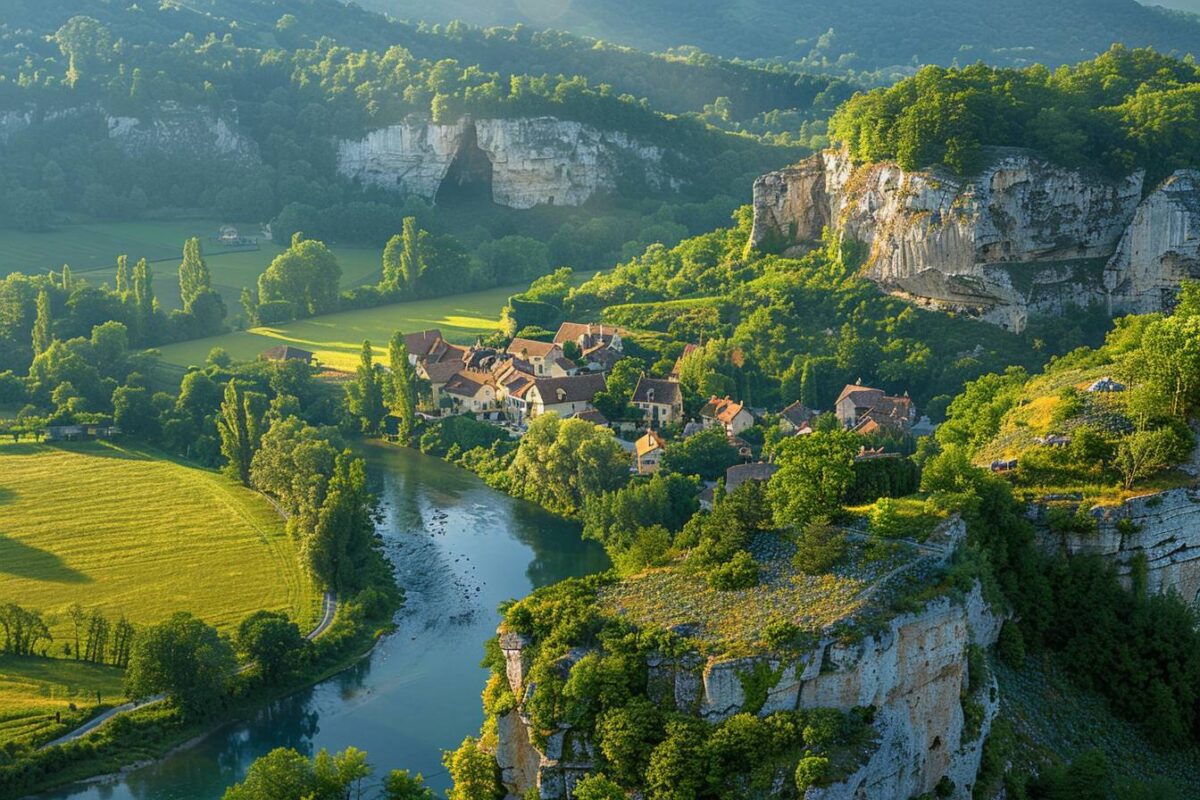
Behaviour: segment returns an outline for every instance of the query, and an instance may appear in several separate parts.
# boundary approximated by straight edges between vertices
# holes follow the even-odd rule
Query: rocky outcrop
[[[996,149],[988,153],[988,166],[969,180],[938,169],[909,172],[891,163],[854,165],[846,151],[826,151],[794,167],[764,176],[755,182],[752,247],[789,252],[812,246],[826,229],[863,249],[863,274],[887,290],[927,306],[970,313],[1012,329],[1022,329],[1030,315],[1057,312],[1069,304],[1107,303],[1114,312],[1140,312],[1168,307],[1181,278],[1200,274],[1200,201],[1196,187],[1197,172],[1178,172],[1142,200],[1143,172],[1114,180],[1090,170],[1059,167],[1025,151]]]
[[[759,712],[762,716],[780,710],[832,707],[847,710],[857,706],[874,706],[878,746],[852,775],[829,786],[807,791],[806,800],[836,800],[867,797],[910,797],[931,791],[946,776],[954,783],[953,798],[968,798],[979,766],[982,745],[998,707],[997,689],[989,679],[973,693],[969,692],[968,649],[973,643],[986,648],[995,641],[1001,622],[982,597],[978,586],[963,599],[937,598],[919,612],[896,617],[883,632],[850,644],[830,638],[809,652],[785,660],[765,656],[730,659],[705,659],[693,654],[679,658],[651,658],[648,664],[648,695],[662,706],[698,715],[709,722],[719,722],[746,709],[746,680],[755,671],[770,673],[773,683]],[[521,706],[498,719],[496,755],[510,799],[520,796],[536,783],[543,800],[568,799],[574,782],[595,767],[592,744],[565,725],[553,733],[542,751],[531,745]],[[526,683],[528,640],[502,632],[500,643],[506,659],[508,681],[516,697],[526,701],[537,688]],[[975,728],[969,731],[964,713],[964,696],[980,710]],[[563,662],[566,669],[581,654],[574,654]]]
[[[664,168],[664,150],[619,132],[549,117],[473,120],[466,117],[452,124],[436,124],[420,117],[411,117],[401,123],[372,132],[360,139],[339,141],[336,147],[339,173],[368,184],[434,201],[449,180],[459,183],[474,182],[499,205],[523,209],[541,205],[578,206],[598,195],[617,191],[620,183],[629,179],[651,190],[675,190],[683,183]]]
[[[1096,554],[1112,561],[1127,587],[1136,563],[1144,558],[1147,590],[1162,592],[1173,591],[1186,601],[1200,608],[1200,489],[1177,489],[1132,498],[1115,507],[1094,507],[1088,512],[1097,521],[1094,532],[1059,534],[1041,525],[1041,541],[1048,550]],[[1032,506],[1030,512],[1035,521],[1044,522],[1047,510],[1044,506]]]
[[[1178,285],[1182,280],[1200,278],[1200,171],[1182,170],[1170,177],[1140,204],[1104,273],[1104,284],[1114,307],[1133,313],[1147,313],[1172,307]]]
[[[258,151],[254,142],[240,132],[236,118],[231,114],[219,115],[200,107],[186,107],[173,103],[163,103],[154,116],[141,118],[118,116],[107,116],[109,138],[127,154],[136,157],[157,154],[199,160],[221,158],[247,163],[258,161]]]

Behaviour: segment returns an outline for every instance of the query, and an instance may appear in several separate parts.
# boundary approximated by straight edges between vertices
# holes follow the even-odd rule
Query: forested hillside
[[[1119,41],[1132,46],[1151,45],[1161,50],[1188,53],[1200,48],[1200,21],[1128,0],[1063,0],[1053,3],[1018,0],[967,3],[956,0],[933,0],[917,4],[894,0],[857,0],[835,3],[806,0],[790,3],[756,0],[740,3],[675,0],[607,0],[597,3],[541,2],[529,3],[506,0],[488,4],[459,0],[431,4],[414,0],[365,0],[364,4],[400,17],[442,22],[458,19],[481,25],[523,23],[536,27],[554,27],[651,50],[690,45],[718,55],[799,61],[836,69],[869,70],[901,65],[966,63],[980,59],[996,64],[1025,65],[1040,61],[1056,65],[1090,57]]]

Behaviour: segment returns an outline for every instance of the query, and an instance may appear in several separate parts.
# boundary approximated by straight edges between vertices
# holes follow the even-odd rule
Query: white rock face
[[[621,132],[603,130],[581,123],[547,117],[507,119],[462,119],[451,125],[438,125],[420,117],[412,117],[399,124],[375,131],[360,140],[343,140],[338,143],[338,169],[342,175],[398,192],[434,200],[454,161],[469,147],[478,147],[491,165],[492,198],[497,204],[523,209],[541,205],[579,206],[596,195],[616,191],[619,181],[629,176],[653,190],[673,190],[682,187],[682,181],[670,175],[663,165],[665,153],[661,148],[638,141]]]
[[[1115,253],[1108,263],[1104,276],[1104,284],[1111,297],[1113,307],[1132,313],[1146,313],[1173,307],[1177,287],[1182,280],[1200,278],[1200,171],[1180,170],[1166,180],[1140,204]]]
[[[846,151],[825,151],[792,168],[764,176],[755,182],[752,246],[776,249],[811,245],[828,226],[844,239],[860,243],[865,249],[864,274],[886,290],[937,307],[969,312],[1010,328],[1022,329],[1029,314],[1053,312],[1068,304],[1108,298],[1103,285],[1104,267],[1136,212],[1144,183],[1141,171],[1115,182],[1091,171],[1061,168],[1023,151],[996,151],[980,174],[969,181],[939,170],[909,172],[889,162],[854,167]]]
[[[361,140],[341,140],[337,146],[337,162],[339,173],[360,180],[365,184],[378,186],[404,194],[411,194],[430,200],[434,198],[462,143],[465,126],[463,121],[450,125],[440,125],[418,118],[411,118],[403,123],[373,131]]]
[[[977,731],[965,731],[962,701],[969,682],[967,653],[971,643],[985,648],[995,642],[1001,621],[982,597],[978,586],[958,603],[944,597],[929,603],[923,611],[895,618],[884,633],[847,646],[830,639],[795,660],[752,658],[705,661],[694,655],[678,659],[656,658],[649,660],[649,694],[660,706],[697,714],[709,722],[719,722],[744,710],[743,675],[763,662],[777,679],[759,713],[823,707],[875,706],[878,747],[855,773],[840,783],[806,792],[806,800],[850,800],[854,798],[907,798],[931,791],[945,775],[956,785],[952,798],[968,799],[980,762],[982,746],[999,706],[998,691],[993,681],[970,697],[983,708],[983,722]],[[591,744],[565,727],[553,734],[543,753],[528,741],[527,722],[519,709],[499,721],[496,754],[510,798],[518,798],[534,784],[529,778],[536,772],[540,796],[545,800],[568,798],[575,782],[595,766]],[[512,689],[530,690],[522,685],[525,661],[518,650],[528,644],[509,635],[501,635]]]
[[[1200,608],[1200,489],[1177,489],[1169,491],[1132,498],[1117,507],[1095,507],[1089,512],[1097,521],[1097,532],[1062,536],[1043,530],[1040,535],[1044,546],[1054,550],[1064,546],[1071,553],[1094,553],[1112,561],[1124,583],[1128,586],[1135,557],[1144,556],[1146,560],[1148,590],[1159,592],[1175,591],[1183,600]],[[1041,506],[1030,509],[1036,521],[1046,512]]]
[[[200,159],[224,157],[247,163],[257,161],[258,153],[255,143],[238,130],[236,118],[215,114],[205,108],[180,106],[174,103],[163,103],[154,117],[146,118],[107,116],[109,136],[123,151],[132,156],[163,154]]]

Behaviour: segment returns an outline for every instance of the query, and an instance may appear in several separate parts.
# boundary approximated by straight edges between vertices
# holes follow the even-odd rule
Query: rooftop
[[[682,395],[679,382],[673,380],[649,378],[642,375],[632,395],[632,403],[652,403],[675,406],[682,403]]]

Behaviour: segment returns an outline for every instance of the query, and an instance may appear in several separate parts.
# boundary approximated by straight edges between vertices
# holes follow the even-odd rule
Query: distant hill
[[[739,0],[590,0],[495,0],[486,4],[471,0],[358,0],[359,4],[403,18],[441,22],[457,19],[480,25],[523,23],[535,27],[553,27],[646,49],[660,50],[689,44],[723,57],[772,58],[862,71],[916,63],[965,63],[980,60],[1002,65],[1065,64],[1092,57],[1116,42],[1179,54],[1200,52],[1200,20],[1129,0],[935,0],[845,0],[835,3],[819,0]],[[1200,0],[1163,0],[1184,7],[1200,9]]]

